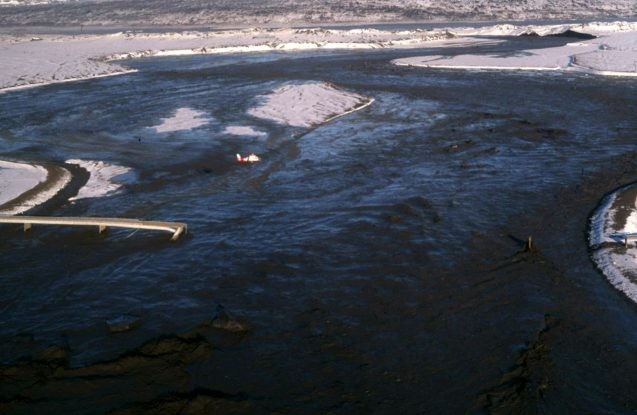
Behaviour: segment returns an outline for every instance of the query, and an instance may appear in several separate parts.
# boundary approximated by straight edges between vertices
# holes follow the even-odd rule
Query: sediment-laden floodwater
[[[171,402],[206,402],[221,413],[240,410],[252,413],[455,413],[466,412],[625,413],[637,410],[634,386],[637,370],[637,307],[604,279],[590,260],[586,238],[588,217],[604,193],[636,179],[635,142],[637,135],[637,82],[578,74],[471,72],[395,67],[389,61],[400,57],[459,52],[433,49],[409,51],[267,54],[149,59],[127,62],[139,73],[0,94],[0,158],[54,164],[72,160],[102,161],[125,170],[117,189],[105,196],[68,199],[72,194],[59,196],[32,212],[45,215],[126,217],[187,222],[189,235],[174,243],[164,234],[131,231],[35,227],[28,234],[15,224],[0,227],[0,354],[3,362],[0,403],[9,413],[148,411]],[[316,127],[285,126],[248,113],[278,87],[320,81],[373,100],[371,105]],[[536,38],[466,48],[503,55],[569,40]],[[248,326],[248,331],[227,332],[207,323],[218,314],[219,305]],[[104,322],[123,314],[139,317],[139,328],[111,334]],[[50,368],[51,354],[36,356],[52,344],[66,350],[57,373],[42,376],[42,361]],[[171,349],[149,348],[148,341],[170,335]],[[260,163],[237,164],[236,153],[260,155]],[[35,372],[43,382],[29,382]]]

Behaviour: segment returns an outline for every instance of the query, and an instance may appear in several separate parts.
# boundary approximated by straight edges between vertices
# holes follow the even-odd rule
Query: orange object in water
[[[260,158],[256,155],[253,153],[252,153],[245,157],[243,157],[239,154],[236,154],[237,160],[238,162],[245,163],[251,163],[260,161]]]

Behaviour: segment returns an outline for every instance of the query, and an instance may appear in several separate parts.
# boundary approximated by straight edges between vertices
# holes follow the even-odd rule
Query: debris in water
[[[217,308],[217,315],[213,318],[212,322],[212,326],[217,329],[226,331],[234,333],[244,333],[250,331],[250,325],[242,319],[235,316],[226,312],[223,306],[219,305]]]
[[[113,333],[129,331],[134,329],[141,325],[141,318],[136,316],[127,314],[124,314],[111,319],[106,321],[106,325],[109,331]]]

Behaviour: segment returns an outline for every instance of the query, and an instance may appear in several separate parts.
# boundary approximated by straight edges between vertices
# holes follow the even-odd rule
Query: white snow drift
[[[540,35],[556,34],[571,30],[598,36],[596,39],[575,41],[560,47],[523,50],[513,54],[500,55],[496,54],[471,54],[444,56],[434,55],[398,59],[392,62],[397,65],[447,69],[482,70],[524,70],[547,71],[574,71],[613,76],[637,76],[637,25],[633,23],[619,22],[612,24],[595,23],[572,25],[519,27],[511,25],[502,25],[480,29],[458,29],[457,34],[476,35],[507,36],[534,33]]]
[[[268,95],[261,97],[262,103],[247,111],[250,115],[260,118],[274,121],[281,124],[299,127],[311,127],[328,121],[332,119],[363,108],[372,103],[373,99],[351,92],[339,89],[330,84],[322,82],[305,82],[288,84],[275,89]]]
[[[257,130],[252,127],[248,126],[240,126],[232,125],[227,127],[226,127],[223,133],[226,134],[240,136],[258,137],[262,137],[267,135],[265,132]]]
[[[184,55],[331,49],[343,49],[406,48],[422,47],[432,41],[448,39],[450,35],[444,31],[413,30],[409,31],[384,31],[371,29],[334,30],[320,29],[247,29],[210,32],[146,33],[123,32],[103,35],[39,35],[37,42],[29,35],[0,35],[0,91],[46,84],[135,72],[113,61],[154,56],[179,56]]]
[[[573,69],[608,75],[630,75],[636,72],[635,64],[637,54],[634,40],[637,32],[637,23],[631,22],[595,23],[533,26],[498,25],[476,28],[460,28],[431,30],[323,29],[319,28],[297,29],[251,29],[208,32],[148,33],[124,32],[100,35],[39,35],[36,42],[31,35],[0,34],[0,91],[46,84],[130,73],[135,71],[124,66],[123,60],[142,57],[311,50],[398,48],[417,48],[431,45],[435,40],[438,47],[465,46],[482,42],[495,42],[499,36],[513,36],[530,33],[541,35],[558,34],[570,29],[578,32],[600,35],[599,39],[574,42],[566,46],[548,49],[524,51],[515,56],[460,55],[445,59],[440,56],[404,59],[394,62],[403,65],[481,69]],[[488,35],[496,38],[478,39],[473,36]]]
[[[16,198],[27,191],[31,189],[40,183],[45,181],[47,176],[47,171],[44,167],[35,165],[20,163],[9,162],[0,160],[0,206]]]
[[[593,251],[592,258],[606,277],[615,287],[623,292],[632,300],[637,302],[637,248],[632,246],[627,248],[623,247],[623,235],[637,232],[637,186],[633,185],[621,189],[605,197],[591,219],[589,239]]]
[[[9,215],[14,215],[22,213],[48,200],[54,196],[70,182],[71,176],[67,170],[57,167],[46,168],[35,164],[10,162],[0,160],[0,214]],[[33,189],[37,186],[44,183],[47,183],[43,189],[29,197],[24,198],[25,194]],[[22,198],[19,203],[13,203]],[[55,174],[52,170],[56,170]],[[5,208],[1,208],[4,204]]]
[[[111,164],[101,161],[70,159],[65,163],[78,165],[88,171],[90,175],[89,179],[85,185],[80,189],[77,195],[69,199],[72,201],[87,198],[92,198],[105,196],[111,194],[119,189],[122,185],[113,181],[116,177],[129,172],[131,169],[127,167]]]
[[[158,133],[164,133],[189,130],[208,124],[211,120],[204,112],[185,107],[177,109],[171,117],[165,118],[162,119],[160,124],[150,127]]]

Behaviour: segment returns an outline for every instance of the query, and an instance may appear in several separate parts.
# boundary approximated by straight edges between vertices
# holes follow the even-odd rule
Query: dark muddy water
[[[70,367],[77,368],[116,356],[162,334],[187,332],[214,316],[218,305],[249,322],[251,329],[247,335],[206,334],[214,352],[188,365],[186,381],[134,399],[117,393],[129,384],[67,392],[70,384],[21,393],[21,401],[6,390],[12,378],[4,377],[2,400],[13,413],[81,412],[102,413],[168,393],[204,390],[248,404],[251,412],[310,413],[361,413],[566,412],[625,413],[637,410],[634,388],[637,366],[637,308],[605,281],[589,260],[585,235],[588,215],[605,192],[636,178],[633,161],[637,129],[637,84],[629,80],[566,74],[441,71],[392,67],[391,58],[441,52],[437,49],[395,52],[243,55],[154,59],[126,62],[140,71],[132,75],[41,88],[0,95],[0,157],[58,163],[71,158],[102,160],[133,168],[122,191],[112,196],[68,202],[60,196],[35,212],[53,215],[130,217],[187,222],[189,236],[173,244],[162,234],[113,230],[99,237],[94,230],[36,228],[25,236],[17,226],[0,228],[0,353],[5,365],[59,343],[70,349]],[[326,81],[376,99],[370,107],[313,129],[290,128],[248,116],[258,96],[288,81]],[[209,114],[212,122],[197,129],[160,134],[149,128],[184,106]],[[521,49],[565,42],[559,39],[530,39],[472,48],[467,50],[506,54]],[[109,334],[103,322],[124,312],[142,317],[141,327],[127,333]],[[268,132],[267,138],[236,137],[223,132],[228,125],[247,125]],[[236,152],[260,154],[262,163],[241,166],[233,161]],[[521,241],[530,236],[537,248],[525,253]]]

